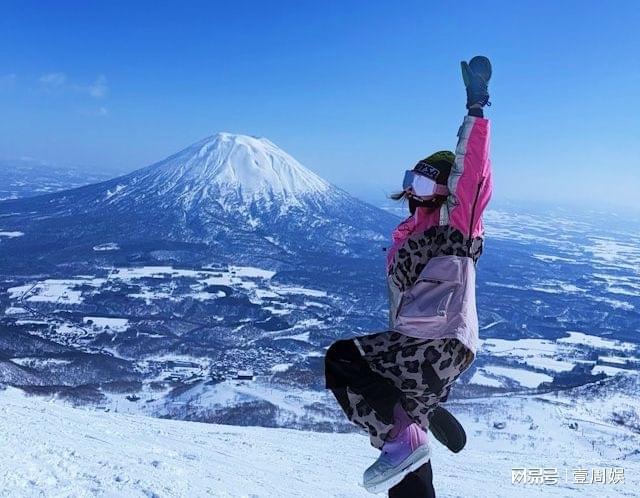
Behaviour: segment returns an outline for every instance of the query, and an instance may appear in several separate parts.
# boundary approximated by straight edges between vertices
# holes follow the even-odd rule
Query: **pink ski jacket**
[[[476,355],[478,339],[478,322],[475,297],[475,264],[482,252],[484,236],[482,215],[490,199],[492,191],[492,174],[489,156],[490,142],[490,121],[483,118],[466,116],[459,130],[455,162],[448,180],[449,195],[447,200],[439,209],[417,208],[415,213],[399,224],[392,234],[393,244],[387,255],[387,278],[390,302],[390,328],[413,337],[431,339],[450,337],[458,339]]]

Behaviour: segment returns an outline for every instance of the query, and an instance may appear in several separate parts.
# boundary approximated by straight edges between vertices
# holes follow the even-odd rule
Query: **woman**
[[[381,450],[380,456],[364,473],[363,484],[371,493],[387,490],[430,460],[430,449],[426,435],[431,415],[438,404],[446,400],[453,383],[473,362],[477,350],[478,324],[475,302],[475,265],[482,252],[484,231],[481,216],[490,199],[492,188],[491,167],[489,158],[490,124],[483,114],[483,107],[489,104],[488,83],[491,76],[491,65],[486,57],[477,56],[461,65],[467,96],[468,114],[459,130],[456,152],[440,151],[419,162],[412,170],[406,172],[402,192],[392,198],[407,199],[411,215],[398,226],[393,234],[393,244],[387,255],[387,277],[390,300],[390,331],[334,342],[327,352],[325,360],[326,385],[333,393],[350,420],[368,431],[372,445]]]

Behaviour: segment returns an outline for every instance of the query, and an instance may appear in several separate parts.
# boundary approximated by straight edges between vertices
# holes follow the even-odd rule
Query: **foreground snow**
[[[293,430],[213,425],[76,409],[63,404],[25,396],[16,389],[0,390],[0,434],[3,444],[0,460],[0,496],[124,496],[171,497],[228,496],[263,497],[286,496],[322,497],[371,497],[358,484],[362,472],[377,455],[362,435],[313,433]],[[453,407],[469,431],[469,444],[460,455],[451,454],[434,441],[433,465],[439,498],[534,496],[576,497],[637,496],[639,460],[632,450],[639,447],[640,438],[625,429],[601,423],[582,412],[580,431],[567,428],[565,422],[576,413],[569,402],[540,398],[500,398],[463,402]],[[624,467],[626,483],[619,485],[593,484],[573,484],[565,481],[565,472],[578,467],[589,469],[600,467]],[[511,468],[519,466],[557,468],[561,478],[558,485],[512,485]],[[492,425],[497,416],[508,423],[506,430],[495,430]],[[546,431],[531,430],[532,424],[548,423]],[[591,441],[599,442],[593,449]]]

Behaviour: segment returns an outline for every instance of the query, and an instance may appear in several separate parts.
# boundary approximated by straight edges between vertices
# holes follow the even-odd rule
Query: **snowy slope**
[[[358,484],[362,472],[377,456],[365,437],[358,434],[331,434],[251,427],[238,427],[165,420],[111,413],[86,411],[25,396],[15,389],[0,390],[0,432],[4,443],[0,458],[0,488],[3,496],[89,496],[192,497],[196,496],[249,497],[371,497]],[[572,405],[571,398],[554,400],[544,398],[506,397],[467,401],[449,406],[461,419],[469,434],[468,445],[461,454],[451,454],[437,443],[433,443],[435,483],[439,498],[530,497],[637,497],[640,460],[636,451],[640,437],[624,428],[602,422]],[[572,484],[572,469],[590,469],[620,467],[625,469],[625,484]],[[512,467],[558,468],[560,483],[553,485],[511,485]],[[577,413],[582,417],[578,431],[567,427]],[[498,430],[491,426],[495,420],[506,421],[506,429]],[[544,429],[531,429],[538,424],[544,424]]]

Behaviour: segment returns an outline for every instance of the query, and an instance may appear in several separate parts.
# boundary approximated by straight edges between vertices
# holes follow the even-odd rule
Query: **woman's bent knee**
[[[347,361],[361,357],[360,356],[359,351],[352,340],[337,340],[328,349],[325,358],[325,362],[342,361]]]
[[[341,387],[345,387],[347,384],[343,374],[345,365],[360,359],[360,353],[352,340],[338,340],[329,347],[325,355],[325,372],[326,388],[331,389]]]

